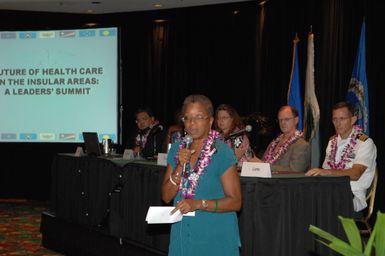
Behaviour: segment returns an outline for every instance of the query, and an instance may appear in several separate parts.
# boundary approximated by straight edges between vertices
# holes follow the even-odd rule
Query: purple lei
[[[337,140],[338,136],[336,134],[331,141],[331,151],[329,157],[328,155],[327,164],[331,169],[344,170],[348,161],[348,156],[352,153],[354,148],[357,143],[357,139],[360,134],[362,133],[362,129],[358,126],[354,126],[353,131],[347,139],[351,139],[349,141],[344,148],[342,152],[341,157],[339,162],[336,162],[337,144]]]
[[[202,150],[194,167],[190,169],[187,168],[184,174],[183,172],[182,180],[180,184],[179,189],[182,193],[182,197],[186,199],[194,199],[195,195],[196,188],[198,185],[199,178],[203,175],[206,167],[210,164],[212,157],[216,150],[213,146],[215,139],[219,137],[219,132],[214,130],[210,130],[208,136],[204,141]],[[179,163],[179,159],[178,155],[179,150],[185,147],[185,143],[180,143],[178,151],[174,158],[175,164],[178,165]]]
[[[272,164],[273,163],[278,160],[281,156],[285,154],[288,149],[289,146],[295,142],[301,137],[302,137],[303,133],[297,130],[295,133],[286,140],[283,145],[281,145],[277,151],[275,149],[278,145],[281,139],[283,138],[284,134],[279,135],[276,139],[272,141],[272,142],[266,151],[264,158],[263,157],[264,162]]]

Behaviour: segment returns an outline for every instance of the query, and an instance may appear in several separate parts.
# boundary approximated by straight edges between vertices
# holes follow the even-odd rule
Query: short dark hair
[[[185,113],[187,105],[191,103],[200,103],[205,106],[206,110],[210,117],[213,117],[214,114],[213,105],[211,101],[207,96],[198,94],[194,94],[186,97],[183,104],[182,111],[183,115]]]
[[[150,117],[154,117],[153,111],[148,107],[141,107],[140,109],[139,107],[135,113],[135,117],[138,117],[136,116],[140,113],[147,113]]]
[[[342,101],[337,103],[332,107],[332,111],[342,108],[347,108],[351,115],[354,116],[355,116],[355,113],[354,106],[348,102],[344,101]]]
[[[281,107],[278,111],[278,113],[279,113],[285,109],[285,108],[289,108],[291,111],[294,117],[298,117],[299,116],[299,112],[298,111],[295,107],[289,105],[285,105]]]

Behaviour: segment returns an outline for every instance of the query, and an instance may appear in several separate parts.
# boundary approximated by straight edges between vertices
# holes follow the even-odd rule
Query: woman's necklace
[[[206,167],[210,164],[212,157],[216,150],[214,146],[215,139],[219,138],[219,132],[214,130],[210,130],[208,137],[204,140],[202,149],[195,165],[193,168],[187,168],[182,175],[182,181],[179,188],[182,192],[182,197],[186,199],[193,199],[195,196],[195,192],[198,185],[199,178],[203,175]],[[179,163],[179,159],[178,154],[179,150],[185,147],[184,143],[179,144],[179,149],[174,159],[176,165],[180,164]]]

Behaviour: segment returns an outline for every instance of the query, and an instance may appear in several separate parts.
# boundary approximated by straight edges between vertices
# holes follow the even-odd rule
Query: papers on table
[[[190,212],[186,214],[183,214],[179,211],[175,212],[174,214],[170,215],[170,212],[175,208],[172,206],[168,207],[162,206],[150,206],[147,213],[146,217],[145,221],[146,220],[148,224],[156,224],[169,223],[173,223],[178,222],[182,220],[183,216],[195,216],[195,212]]]

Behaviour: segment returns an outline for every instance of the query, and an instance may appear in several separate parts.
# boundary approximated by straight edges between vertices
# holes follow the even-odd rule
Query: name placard
[[[123,159],[128,160],[133,160],[134,158],[134,151],[131,149],[125,149],[123,155]]]
[[[165,153],[158,153],[157,161],[157,165],[166,166],[167,166],[167,154]]]
[[[78,146],[76,149],[75,154],[75,156],[80,157],[80,156],[84,156],[85,154],[82,147]]]
[[[241,171],[241,176],[246,177],[261,177],[270,178],[272,177],[271,172],[270,164],[268,163],[248,162],[243,162],[242,168]]]

